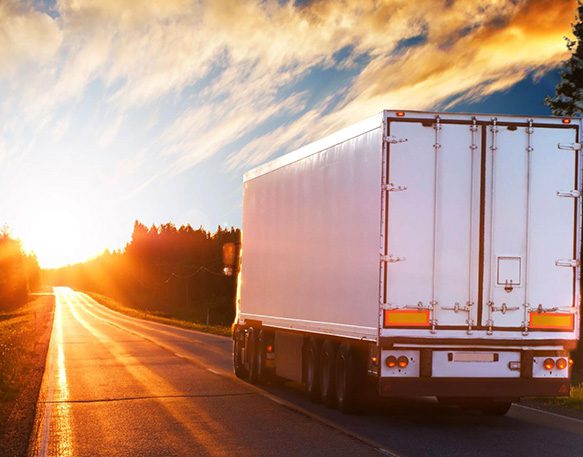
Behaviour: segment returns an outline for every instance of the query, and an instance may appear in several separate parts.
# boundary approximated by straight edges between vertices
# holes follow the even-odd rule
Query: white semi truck
[[[389,110],[252,170],[244,176],[242,254],[234,329],[234,368],[237,375],[256,383],[274,376],[304,383],[311,399],[348,412],[358,404],[360,391],[371,384],[381,397],[434,396],[443,401],[473,405],[490,414],[505,414],[512,402],[526,396],[564,396],[569,394],[571,352],[577,345],[580,322],[581,186],[581,119],[399,111]]]

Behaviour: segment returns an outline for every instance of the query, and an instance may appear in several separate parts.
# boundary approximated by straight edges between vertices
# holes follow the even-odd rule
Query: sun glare
[[[43,209],[35,213],[25,226],[20,229],[16,234],[22,241],[25,249],[36,254],[42,268],[57,267],[86,260],[97,254],[91,242],[91,233],[87,233],[86,227],[83,227],[80,219],[73,211],[60,208]]]

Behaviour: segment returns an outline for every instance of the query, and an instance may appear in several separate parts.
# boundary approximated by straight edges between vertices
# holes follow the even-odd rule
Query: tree
[[[551,109],[554,114],[560,116],[581,116],[583,113],[583,0],[578,0],[578,12],[576,18],[576,22],[572,24],[572,28],[575,39],[566,38],[568,50],[571,52],[571,57],[562,64],[561,79],[556,88],[556,93],[554,97],[546,97],[545,102]]]
[[[26,255],[23,251],[22,246],[20,241],[11,237],[10,230],[5,226],[0,229],[0,309],[4,310],[13,308],[26,302],[29,291],[39,286],[40,271],[36,257],[33,255]]]

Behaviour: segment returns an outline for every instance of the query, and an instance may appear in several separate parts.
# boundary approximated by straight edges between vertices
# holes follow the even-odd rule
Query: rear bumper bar
[[[379,395],[389,397],[431,396],[454,397],[460,398],[468,397],[515,398],[533,396],[568,396],[570,392],[569,379],[535,379],[513,378],[507,379],[499,378],[379,378]]]

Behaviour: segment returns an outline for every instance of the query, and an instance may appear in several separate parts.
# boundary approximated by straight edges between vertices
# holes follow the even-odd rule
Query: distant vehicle
[[[476,407],[488,414],[503,415],[522,396],[569,396],[570,352],[577,346],[580,322],[581,184],[581,120],[575,118],[385,111],[376,116],[281,157],[247,173],[244,179],[242,256],[234,333],[234,368],[237,375],[254,383],[276,376],[304,383],[311,399],[348,412],[359,406],[359,393],[372,384],[381,397],[436,396],[440,401]]]

